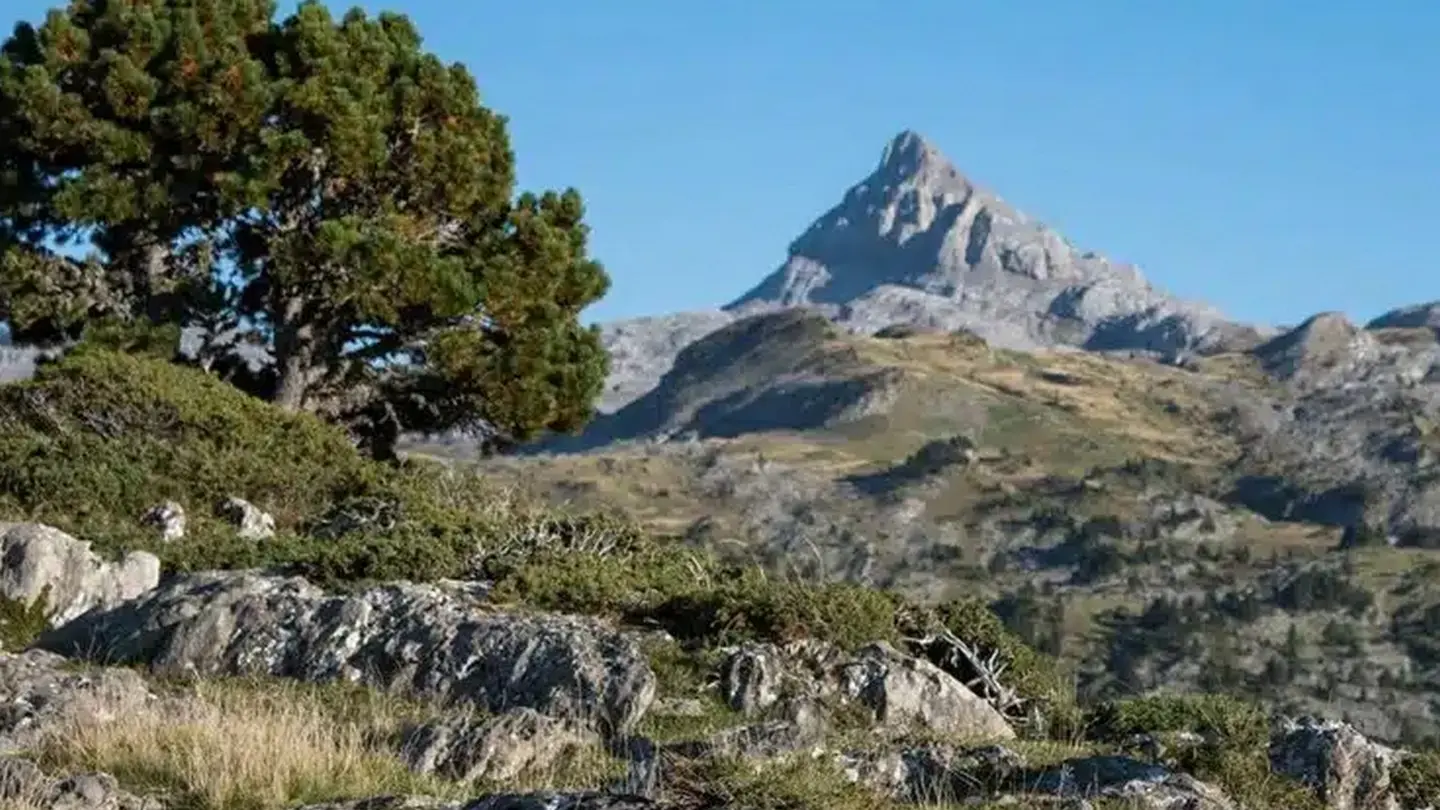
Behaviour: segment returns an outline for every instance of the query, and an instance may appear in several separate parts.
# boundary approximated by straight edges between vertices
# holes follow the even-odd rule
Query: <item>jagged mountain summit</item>
[[[1136,268],[1075,247],[1062,236],[966,178],[930,141],[908,130],[886,145],[878,166],[790,245],[785,263],[753,288],[717,312],[694,313],[658,321],[626,321],[604,326],[608,348],[624,360],[612,378],[603,409],[614,410],[654,387],[685,343],[724,325],[730,319],[793,306],[815,308],[846,328],[866,334],[899,324],[949,330],[965,328],[994,344],[1014,348],[1069,346],[1093,350],[1138,350],[1167,354],[1256,341],[1266,332],[1231,322],[1210,306],[1180,300],[1153,287]]]

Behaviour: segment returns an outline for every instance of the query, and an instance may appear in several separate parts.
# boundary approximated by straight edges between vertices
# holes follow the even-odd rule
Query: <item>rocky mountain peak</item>
[[[884,148],[876,175],[899,182],[918,178],[933,179],[947,178],[963,180],[954,166],[936,146],[922,135],[912,130],[905,130],[894,137]]]
[[[1277,336],[1254,349],[1254,353],[1268,372],[1282,379],[1290,379],[1305,372],[1334,367],[1352,360],[1371,342],[1342,312],[1322,312],[1309,318],[1296,327]]]
[[[1061,235],[966,177],[933,142],[909,129],[889,139],[872,170],[790,244],[785,262],[757,285],[720,310],[604,325],[605,343],[616,362],[602,409],[610,413],[649,391],[671,367],[681,348],[733,319],[796,306],[815,310],[851,331],[870,334],[892,326],[967,330],[998,346],[1021,349],[1055,346],[1154,353],[1163,356],[1242,342],[1246,349],[1271,335],[1232,323],[1208,306],[1178,300],[1152,287],[1136,268],[1075,247]]]
[[[967,178],[932,142],[909,129],[890,139],[872,173],[848,190],[839,203],[816,219],[790,246],[787,261],[761,283],[725,308],[736,315],[777,307],[816,306],[855,331],[872,332],[899,323],[970,329],[990,341],[1023,349],[1054,344],[1104,349],[1144,349],[1164,352],[1194,348],[1211,340],[1226,320],[1211,308],[1177,300],[1151,287],[1136,268],[1075,247],[1061,235]]]

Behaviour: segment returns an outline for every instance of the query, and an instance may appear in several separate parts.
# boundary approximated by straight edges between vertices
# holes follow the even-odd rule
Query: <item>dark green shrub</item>
[[[48,629],[48,608],[50,589],[47,584],[36,599],[27,605],[19,600],[0,597],[0,650],[13,652],[27,648],[42,633]]]
[[[284,413],[200,371],[141,356],[94,349],[72,353],[57,364],[42,366],[34,379],[0,387],[0,509],[78,532],[88,529],[99,546],[113,530],[133,526],[144,510],[160,500],[175,499],[196,517],[227,496],[243,497],[271,513],[282,528],[292,527],[344,493],[362,489],[380,468],[365,463],[342,432],[309,415]]]
[[[1221,695],[1157,695],[1102,703],[1086,713],[1086,724],[1089,736],[1095,739],[1116,742],[1136,734],[1187,731],[1218,738],[1228,745],[1246,749],[1263,748],[1269,741],[1269,722],[1267,714],[1259,707],[1235,698]]]
[[[681,637],[701,637],[724,643],[755,639],[783,642],[804,638],[820,639],[851,650],[875,641],[896,641],[898,598],[888,593],[851,584],[812,586],[771,580],[755,569],[745,569],[718,576],[716,586],[688,594],[681,594],[655,607],[655,616],[671,633]]]
[[[1418,808],[1433,805],[1440,801],[1440,752],[1427,752],[1408,755],[1392,770],[1392,790],[1402,808]]]
[[[406,579],[419,581],[468,576],[484,559],[518,558],[542,550],[567,551],[583,546],[622,547],[639,536],[635,529],[610,516],[573,516],[535,508],[488,485],[476,475],[425,461],[385,465],[364,458],[341,431],[310,415],[286,413],[200,371],[150,356],[123,354],[93,343],[40,370],[33,380],[0,386],[0,517],[46,522],[92,542],[102,554],[143,547],[159,554],[167,569],[264,568],[297,573],[324,585]],[[276,517],[278,536],[261,544],[239,539],[231,527],[211,515],[214,505],[230,495],[245,498]],[[168,498],[187,508],[187,537],[165,545],[138,521],[145,509]]]

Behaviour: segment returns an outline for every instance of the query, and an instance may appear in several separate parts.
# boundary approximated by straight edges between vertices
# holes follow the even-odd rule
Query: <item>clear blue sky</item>
[[[615,282],[607,299],[587,314],[601,319],[721,305],[782,263],[787,243],[873,167],[886,140],[904,128],[924,132],[967,174],[1086,247],[1138,264],[1153,280],[1177,293],[1210,301],[1237,318],[1285,324],[1331,308],[1363,320],[1393,306],[1440,297],[1436,231],[1440,231],[1440,7],[1434,0],[1178,0],[868,0],[744,2],[649,0],[371,0],[366,8],[401,10],[415,19],[431,50],[471,67],[487,104],[509,116],[524,187],[577,186],[587,198],[595,252]],[[37,20],[53,0],[8,0],[5,10]]]

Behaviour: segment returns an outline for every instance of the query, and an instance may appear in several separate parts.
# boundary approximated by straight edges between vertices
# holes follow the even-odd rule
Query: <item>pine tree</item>
[[[316,411],[353,428],[384,456],[400,431],[481,428],[494,446],[507,446],[546,430],[575,430],[590,418],[608,366],[596,332],[579,325],[579,313],[609,288],[602,266],[588,257],[583,201],[575,190],[515,195],[514,164],[504,118],[483,106],[470,73],[424,52],[419,34],[404,16],[351,11],[338,21],[317,1],[276,23],[274,4],[257,0],[78,0],[37,27],[20,24],[0,53],[0,313],[21,341],[70,341],[99,320],[205,327],[213,339],[228,332],[266,348],[265,368],[246,385],[285,409]],[[239,350],[217,341],[201,350],[206,367],[234,368]],[[83,260],[52,248],[66,242],[92,247]]]

